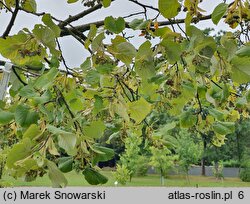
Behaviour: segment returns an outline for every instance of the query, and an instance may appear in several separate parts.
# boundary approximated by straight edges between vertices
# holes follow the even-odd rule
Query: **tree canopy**
[[[220,1],[211,14],[205,16],[205,11],[199,6],[200,0],[158,0],[158,7],[135,0],[125,0],[138,6],[140,10],[125,17],[104,16],[100,21],[75,26],[74,23],[99,10],[110,6],[117,0],[81,0],[83,11],[63,19],[57,19],[52,14],[43,12],[38,14],[36,0],[0,0],[0,17],[4,11],[10,13],[11,17],[6,28],[1,27],[0,55],[7,60],[0,60],[0,66],[5,67],[7,61],[12,63],[10,78],[8,82],[9,94],[0,101],[0,116],[1,154],[6,156],[6,167],[13,177],[25,177],[28,181],[48,173],[53,185],[58,187],[68,185],[63,173],[74,169],[82,173],[90,184],[102,184],[108,180],[98,172],[97,163],[111,159],[114,155],[112,149],[100,146],[98,142],[105,132],[109,131],[111,137],[129,138],[130,131],[142,137],[150,145],[160,149],[167,145],[153,126],[161,112],[178,117],[177,123],[168,124],[161,130],[166,132],[176,126],[189,129],[198,133],[210,135],[210,139],[216,147],[223,145],[227,135],[235,131],[235,122],[241,118],[249,116],[250,94],[247,87],[250,80],[250,52],[249,35],[250,5],[248,0]],[[89,54],[80,66],[72,69],[67,65],[59,40],[69,35],[77,40]],[[224,33],[219,40],[215,37],[209,36],[195,25],[202,20],[209,20],[216,25],[222,20],[235,31]],[[23,29],[14,34],[10,34],[21,11],[40,19],[40,23],[35,25],[33,29],[27,29],[24,22]],[[131,43],[131,38],[142,38],[143,42],[138,48]],[[2,82],[9,73],[3,68],[0,74]],[[153,10],[156,14],[153,18],[147,14]],[[80,0],[67,0],[68,5]],[[180,19],[180,14],[186,18]]]

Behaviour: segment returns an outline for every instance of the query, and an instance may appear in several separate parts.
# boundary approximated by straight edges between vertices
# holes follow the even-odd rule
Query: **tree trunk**
[[[203,155],[201,161],[201,167],[202,171],[201,174],[202,176],[206,176],[205,160],[205,156],[204,155],[206,151],[207,147],[206,136],[204,135],[202,135],[203,145]]]
[[[165,185],[165,181],[162,169],[161,168],[160,177],[160,182],[163,187]]]

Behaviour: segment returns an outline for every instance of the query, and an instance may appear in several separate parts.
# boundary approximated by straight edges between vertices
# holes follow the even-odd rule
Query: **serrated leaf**
[[[140,46],[136,56],[135,66],[135,70],[138,75],[143,79],[141,80],[147,81],[153,77],[154,75],[155,77],[155,66],[153,56],[154,55],[152,50],[151,47],[151,42],[147,41]]]
[[[34,87],[33,89],[33,85],[28,85],[26,86],[25,86],[22,88],[21,89],[19,92],[19,95],[22,97],[29,98],[38,97],[39,95],[40,94],[36,93]]]
[[[102,137],[103,134],[105,129],[106,129],[106,127],[103,121],[99,120],[97,121],[92,121],[89,125],[84,127],[84,131],[85,135],[89,138],[98,138]]]
[[[56,37],[60,37],[61,29],[53,22],[50,14],[44,14],[42,18],[43,23],[46,25],[54,32],[55,36]]]
[[[219,3],[221,4],[217,5],[212,14],[212,20],[215,25],[217,25],[221,19],[225,14],[227,10],[228,6],[228,5],[224,3]]]
[[[189,128],[196,124],[197,119],[196,114],[195,116],[191,110],[190,111],[186,111],[181,114],[180,119],[180,126],[183,128]]]
[[[111,16],[107,17],[106,17],[104,21],[105,28],[109,30],[111,32],[116,33],[114,34],[119,34],[121,32],[125,29],[125,20],[121,17],[120,17],[116,19]]]
[[[37,5],[35,0],[23,0],[21,4],[23,9],[27,11],[35,13],[37,10]]]
[[[147,28],[149,23],[151,22],[149,21],[144,21],[144,19],[135,19],[129,23],[129,27],[133,29],[134,30],[142,30]]]
[[[242,57],[250,57],[250,46],[244,46],[240,48],[236,53],[237,56]]]
[[[33,140],[34,138],[39,137],[42,133],[42,132],[39,127],[35,124],[32,124],[25,132],[23,135],[23,138],[30,138],[30,140]]]
[[[57,68],[51,68],[48,72],[39,77],[35,82],[34,87],[36,87],[38,89],[46,89],[50,86],[51,86],[54,80],[58,74],[59,73]]]
[[[10,112],[4,111],[0,111],[0,124],[4,125],[10,123],[14,118],[14,114]]]
[[[123,37],[119,36],[116,37],[116,38],[112,40],[112,45],[108,47],[109,52],[111,52],[116,58],[120,60],[128,66],[132,63],[132,61],[136,54],[136,50],[134,46],[131,43],[127,42],[126,41]]]
[[[68,172],[72,171],[73,167],[73,158],[71,157],[61,157],[63,158],[59,158],[58,165],[58,167],[60,170],[61,171],[64,173],[68,173]]]
[[[234,57],[231,61],[232,66],[233,64],[232,71],[232,79],[236,82],[241,84],[242,83],[246,83],[250,82],[250,57]]]
[[[166,51],[167,60],[172,64],[173,64],[180,60],[181,53],[182,49],[181,51],[181,45],[178,43],[171,40],[167,40],[167,39],[162,41],[161,45],[163,45]]]
[[[10,151],[7,156],[6,164],[8,168],[15,168],[16,164],[15,163],[20,160],[24,159],[31,154],[32,150],[32,147],[31,142],[29,138],[25,138],[27,139],[24,139],[20,142],[14,145]]]
[[[101,33],[95,37],[92,41],[91,48],[93,52],[95,52],[101,48],[103,44],[102,45],[102,41],[106,38],[105,37],[104,33]]]
[[[231,122],[215,122],[213,125],[213,130],[217,133],[221,135],[226,135],[232,133],[234,133],[235,129],[235,123]]]
[[[108,179],[109,178],[107,178],[92,168],[87,168],[82,172],[87,182],[92,185],[104,184],[107,183]]]
[[[58,168],[55,163],[48,160],[47,159],[48,174],[50,179],[52,183],[52,187],[58,188],[65,187],[67,184],[68,183],[67,180],[63,174]]]
[[[152,109],[152,105],[145,100],[144,98],[140,98],[138,101],[132,102],[129,104],[129,108],[128,111],[131,118],[138,124],[142,122],[145,118],[151,111]]]
[[[94,165],[101,161],[102,162],[107,161],[113,158],[115,154],[113,149],[107,148],[108,147],[103,147],[98,145],[94,145],[93,148],[94,148],[101,152],[101,154],[96,154],[93,159],[93,163]]]
[[[179,12],[180,6],[180,2],[179,4],[178,0],[159,0],[158,3],[158,7],[160,11],[161,14],[166,18],[172,18],[176,16]]]
[[[23,127],[27,127],[31,125],[31,124],[35,124],[39,118],[39,114],[37,112],[31,111],[29,107],[25,105],[20,105],[16,107],[15,115],[15,119],[16,123]]]
[[[223,121],[225,116],[226,115],[222,114],[224,113],[216,109],[209,109],[209,114],[213,116],[215,118],[220,121]]]

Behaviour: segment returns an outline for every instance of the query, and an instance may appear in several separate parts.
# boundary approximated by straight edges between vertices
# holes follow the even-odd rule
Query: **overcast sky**
[[[138,6],[126,0],[115,0],[109,8],[101,9],[93,13],[74,23],[73,25],[77,25],[92,22],[99,20],[103,20],[107,16],[111,15],[115,17],[124,16],[128,15],[134,12],[142,11],[141,7]],[[62,20],[66,19],[69,15],[73,15],[78,13],[86,9],[81,3],[67,4],[67,0],[37,0],[38,8],[38,12],[46,12],[50,13],[55,17]],[[88,52],[84,50],[82,45],[71,37],[65,37],[60,39],[65,57],[68,64],[72,67],[78,67],[84,60],[88,56]],[[11,33],[13,34],[25,27],[31,29],[33,28],[36,23],[41,23],[41,18],[34,16],[25,14],[24,12],[20,12],[16,22]],[[218,3],[222,2],[222,0],[204,0],[200,5],[201,8],[207,11],[204,15],[210,14]],[[2,12],[0,15],[0,33],[2,34],[8,23],[11,16]],[[211,21],[204,21],[197,24],[196,26],[200,28],[214,27],[211,23]],[[141,0],[143,3],[157,7],[158,0]],[[139,37],[131,41],[133,44],[138,46],[145,40],[143,37]],[[216,30],[227,30],[230,28],[222,22],[220,22]],[[154,17],[155,13],[149,13]],[[162,17],[157,20],[164,20]],[[177,16],[182,18],[186,16],[184,16]]]

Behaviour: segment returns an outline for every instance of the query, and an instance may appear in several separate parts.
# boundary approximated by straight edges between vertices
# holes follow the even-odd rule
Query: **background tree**
[[[189,181],[188,172],[192,164],[196,164],[200,159],[201,158],[202,148],[200,143],[198,142],[197,141],[197,137],[195,142],[195,136],[193,136],[189,133],[186,131],[182,130],[183,131],[180,131],[179,136],[177,139],[178,141],[178,145],[176,149],[177,154],[179,158],[179,163],[178,163],[186,175],[188,181]]]

